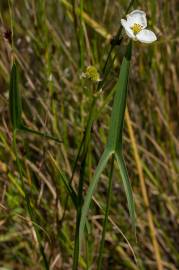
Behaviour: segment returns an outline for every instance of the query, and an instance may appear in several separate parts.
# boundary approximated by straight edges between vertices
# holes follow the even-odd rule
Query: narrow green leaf
[[[112,182],[114,166],[114,155],[113,153],[111,163],[111,167],[109,177],[109,181],[107,195],[106,206],[104,219],[103,224],[103,228],[102,235],[100,243],[99,254],[97,262],[97,270],[100,270],[104,267],[102,266],[103,260],[103,256],[105,240],[106,233],[108,220],[110,204],[111,199],[112,195]]]
[[[13,129],[14,130],[20,127],[22,121],[21,119],[22,109],[21,98],[19,90],[18,81],[18,71],[15,63],[14,63],[11,70],[10,79],[9,98],[9,104],[10,116]]]
[[[79,246],[81,245],[81,241],[83,236],[86,220],[87,215],[94,192],[100,177],[100,176],[106,165],[108,160],[112,153],[108,148],[106,148],[103,153],[97,167],[95,171],[95,173],[91,181],[88,191],[84,200],[84,206],[83,204],[81,219],[80,223],[80,227],[79,231],[80,241],[79,240],[80,245]]]
[[[35,134],[48,139],[53,140],[59,143],[62,143],[62,141],[61,141],[57,138],[45,133],[40,132],[29,128],[27,127],[22,124],[21,125],[19,128],[20,131],[22,131],[30,133]]]
[[[52,156],[51,154],[50,157],[58,173],[58,177],[64,184],[66,189],[69,194],[70,197],[76,208],[77,208],[78,204],[78,198],[76,192],[73,188],[70,182],[67,178],[65,174],[61,171],[57,164],[55,160]]]
[[[129,212],[131,217],[132,223],[135,232],[135,229],[136,219],[135,214],[135,206],[133,197],[132,190],[130,182],[128,175],[127,169],[125,164],[124,159],[122,155],[123,154],[116,150],[115,155],[122,179],[128,203]]]
[[[63,142],[54,137],[48,134],[39,132],[40,131],[33,130],[27,127],[22,124],[22,105],[20,93],[19,89],[18,76],[18,70],[16,64],[14,63],[11,70],[10,79],[9,98],[9,103],[10,117],[13,129],[14,130],[18,130],[27,132],[31,133],[50,139],[55,141],[59,143],[61,143]]]
[[[123,128],[124,116],[126,104],[127,92],[127,88],[129,72],[130,63],[131,57],[132,43],[130,42],[127,48],[126,53],[123,60],[121,65],[119,77],[117,82],[115,86],[116,91],[115,95],[114,100],[110,124],[108,139],[107,146],[113,150],[119,150],[119,148],[122,148],[122,132]]]
[[[65,187],[67,190],[69,194],[71,199],[77,209],[78,204],[78,200],[77,195],[73,188],[69,182],[65,174],[62,172],[58,170],[59,173],[58,176],[63,182],[65,186]]]

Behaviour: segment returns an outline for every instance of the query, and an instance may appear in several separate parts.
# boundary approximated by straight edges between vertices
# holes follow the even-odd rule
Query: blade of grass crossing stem
[[[103,153],[97,167],[94,175],[92,179],[87,193],[85,198],[84,203],[82,210],[80,225],[79,232],[79,248],[80,248],[84,230],[85,225],[86,221],[86,217],[89,209],[92,197],[98,182],[101,174],[104,169],[106,165],[108,160],[112,153],[110,149],[106,148]]]
[[[70,184],[73,180],[74,174],[75,173],[78,161],[81,156],[85,156],[87,154],[85,154],[88,148],[88,144],[90,140],[91,130],[94,119],[95,113],[95,106],[97,98],[97,96],[95,95],[92,100],[92,101],[90,109],[89,116],[87,122],[86,128],[81,141],[80,146],[78,151],[77,156],[74,163],[72,174],[70,181]]]
[[[78,200],[76,192],[73,188],[70,182],[67,178],[66,176],[61,170],[58,165],[56,161],[52,156],[50,153],[50,158],[52,161],[58,174],[57,177],[59,177],[62,181],[66,189],[69,194],[71,199],[77,209],[78,201],[76,200]]]
[[[65,174],[61,171],[57,164],[57,163],[54,158],[53,158],[51,154],[50,153],[50,157],[56,169],[58,174],[57,177],[58,179],[62,180],[63,183],[70,197],[76,208],[77,208],[78,202],[78,200],[77,195],[70,182],[67,178]]]
[[[22,120],[21,121],[22,108],[21,99],[18,84],[18,71],[15,63],[14,63],[11,70],[10,79],[9,99],[9,104],[10,116],[13,129],[14,130],[20,127]]]
[[[40,132],[29,128],[23,125],[22,124],[19,128],[20,131],[22,131],[30,133],[46,138],[54,141],[58,143],[62,143],[62,141],[61,141],[57,138],[45,133]]]
[[[120,172],[122,179],[128,203],[129,212],[131,217],[133,229],[134,229],[134,232],[136,232],[135,225],[136,221],[135,220],[135,207],[133,197],[132,190],[130,182],[128,175],[127,169],[126,167],[122,153],[121,153],[117,151],[116,150],[115,155]]]
[[[59,175],[58,175],[61,180],[62,178],[63,184],[64,182],[65,187],[69,194],[71,199],[77,209],[78,202],[77,204],[77,195],[73,188],[69,182],[67,178],[63,172],[59,171]]]

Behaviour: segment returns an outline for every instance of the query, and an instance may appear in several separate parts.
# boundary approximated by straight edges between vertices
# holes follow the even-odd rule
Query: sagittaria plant
[[[125,164],[123,153],[122,141],[124,117],[125,112],[127,95],[129,71],[132,52],[132,40],[148,43],[152,43],[157,39],[155,34],[151,31],[145,29],[147,26],[146,14],[142,11],[136,10],[127,15],[127,21],[122,18],[121,23],[125,30],[127,35],[131,38],[127,47],[121,66],[118,80],[114,88],[115,93],[113,105],[111,118],[110,122],[109,133],[106,146],[97,166],[93,177],[90,183],[86,196],[84,200],[84,204],[82,210],[79,233],[80,237],[80,246],[85,226],[87,215],[94,192],[97,185],[99,181],[100,176],[106,165],[112,155],[112,160],[116,159],[119,168],[125,191],[127,199],[129,211],[131,217],[132,223],[134,230],[136,221],[134,201],[132,193],[132,189]],[[98,260],[98,269],[101,269],[101,260]],[[103,230],[105,230],[106,224],[103,225]],[[109,206],[105,209],[109,210]],[[103,241],[104,242],[104,233],[103,235]]]

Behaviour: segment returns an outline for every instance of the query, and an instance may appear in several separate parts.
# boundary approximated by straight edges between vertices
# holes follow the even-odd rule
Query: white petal
[[[131,27],[132,26],[133,26],[134,23],[139,24],[143,27],[143,29],[147,27],[147,24],[146,13],[140,10],[134,10],[134,11],[127,15],[127,21]]]
[[[157,40],[157,38],[154,32],[150,31],[151,30],[143,29],[145,30],[141,30],[136,36],[137,40],[141,41],[139,42],[147,43],[151,43]]]
[[[121,19],[121,23],[125,30],[127,35],[129,35],[127,36],[133,39],[136,40],[136,38],[134,34],[127,21],[123,19]]]

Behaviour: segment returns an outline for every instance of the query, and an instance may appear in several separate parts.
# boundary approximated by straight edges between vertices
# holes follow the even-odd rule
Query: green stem
[[[80,45],[80,67],[83,71],[84,65],[84,39],[83,34],[84,36],[83,31],[83,15],[82,17],[83,11],[83,0],[80,0],[80,27],[79,31]]]
[[[84,178],[85,168],[86,160],[86,156],[84,156],[81,166],[80,174],[80,178],[78,188],[78,205],[76,218],[76,222],[75,239],[75,244],[73,258],[73,270],[77,270],[78,269],[79,253],[79,231],[81,216],[82,209],[83,197],[83,192]],[[87,152],[86,150],[86,154],[87,156]]]
[[[105,216],[103,224],[103,229],[102,236],[100,244],[99,255],[97,265],[97,270],[101,270],[102,268],[102,264],[103,254],[105,238],[107,226],[108,220],[109,211],[111,198],[112,192],[112,180],[114,165],[114,153],[112,156],[111,164],[111,168],[109,178],[108,192],[107,196],[107,200],[105,212]]]
[[[82,163],[84,158],[86,154],[85,154],[87,150],[90,139],[90,135],[93,122],[94,118],[95,110],[95,106],[97,98],[97,96],[93,96],[92,100],[89,114],[86,128],[81,141],[80,146],[78,151],[77,156],[75,160],[73,168],[72,175],[70,179],[70,184],[72,183],[74,175],[76,170],[77,164],[81,156],[82,156],[82,160],[81,163]],[[64,211],[61,222],[61,225],[65,217],[66,207],[67,209],[68,200],[69,196],[67,195],[65,203]]]

